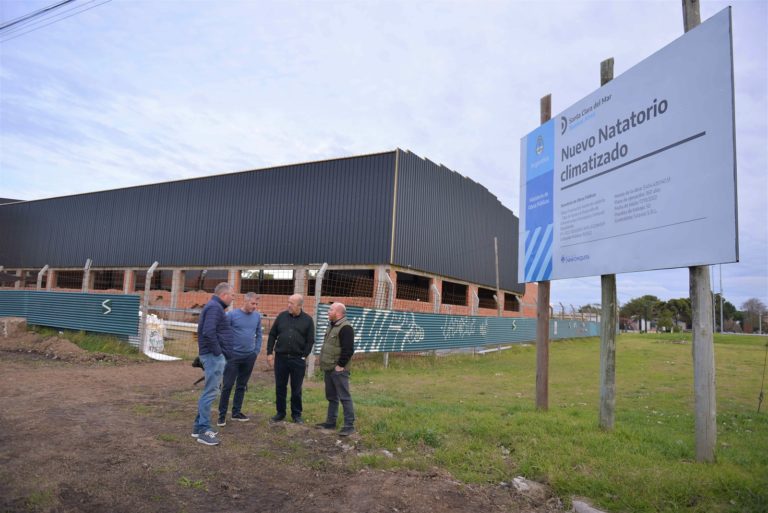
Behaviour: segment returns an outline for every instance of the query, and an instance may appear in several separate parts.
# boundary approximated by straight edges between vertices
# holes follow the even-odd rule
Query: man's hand
[[[267,356],[267,361],[269,366],[272,367],[274,366],[274,354],[270,354],[268,355]]]
[[[341,372],[345,370],[345,368],[338,365],[335,366],[335,371],[337,372]]]

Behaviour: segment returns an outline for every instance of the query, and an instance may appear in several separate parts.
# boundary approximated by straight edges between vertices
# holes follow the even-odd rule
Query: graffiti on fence
[[[350,306],[347,310],[347,318],[355,330],[355,347],[357,352],[395,352],[424,351],[512,343],[522,343],[535,340],[536,319],[530,318],[518,318],[463,316],[395,311],[363,308]],[[593,322],[563,321],[551,321],[555,324],[550,331],[552,339],[594,336],[598,334],[598,324]],[[328,304],[318,306],[318,317],[315,352],[319,353],[327,325]]]

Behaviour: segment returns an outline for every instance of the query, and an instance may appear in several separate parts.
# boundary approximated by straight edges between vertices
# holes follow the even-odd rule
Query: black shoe
[[[303,421],[302,417],[298,416],[299,417],[293,417],[292,421],[296,424],[304,424],[304,419]]]
[[[240,412],[232,414],[232,419],[237,421],[246,422],[250,420],[248,416]]]
[[[221,427],[226,426],[226,420],[224,416],[220,416],[218,419],[217,424],[217,426]]]
[[[285,419],[285,415],[283,414],[276,414],[270,418],[270,422],[275,423],[283,421]]]
[[[336,423],[324,422],[322,423],[315,424],[315,428],[322,429],[335,429],[336,427]]]
[[[339,432],[339,436],[349,436],[355,432],[355,431],[354,427],[349,426],[347,427],[343,427]]]

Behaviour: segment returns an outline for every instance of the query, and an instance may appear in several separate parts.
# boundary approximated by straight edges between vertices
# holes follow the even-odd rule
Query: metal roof
[[[396,265],[495,288],[493,237],[498,237],[500,286],[521,293],[525,288],[516,282],[517,218],[483,186],[444,167],[400,149],[388,152],[298,164],[68,196],[0,205],[0,240],[14,242],[0,245],[0,264],[7,268],[80,267],[91,257],[94,268],[147,267],[157,260],[162,267],[214,267],[318,264],[324,262],[334,265]]]

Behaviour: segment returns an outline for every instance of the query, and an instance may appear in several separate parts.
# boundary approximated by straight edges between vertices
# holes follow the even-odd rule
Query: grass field
[[[624,334],[617,339],[617,366],[616,429],[605,433],[597,427],[599,392],[599,340],[595,338],[552,343],[550,354],[549,412],[535,410],[535,347],[523,346],[482,356],[392,359],[387,370],[374,358],[354,362],[352,384],[360,435],[366,445],[391,451],[393,459],[373,453],[360,459],[359,465],[381,468],[443,468],[462,481],[474,483],[508,482],[518,475],[549,484],[561,497],[582,496],[608,511],[657,512],[768,512],[768,403],[757,409],[768,337],[715,335],[718,425],[716,464],[695,463],[692,357],[690,335]],[[308,422],[324,421],[326,403],[320,386],[305,388],[305,413]],[[274,390],[256,387],[248,394],[247,407],[272,415]]]

